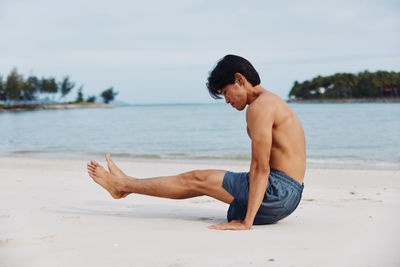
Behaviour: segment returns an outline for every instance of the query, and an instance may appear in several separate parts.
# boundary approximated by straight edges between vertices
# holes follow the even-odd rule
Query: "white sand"
[[[0,158],[0,266],[94,266],[98,267],[107,266],[400,266],[400,171],[311,169],[307,171],[303,199],[298,208],[292,215],[276,224],[263,226],[254,226],[252,230],[239,232],[209,230],[207,226],[225,221],[227,205],[206,197],[183,200],[169,200],[137,195],[131,195],[121,200],[114,200],[87,176],[85,160],[54,159]],[[218,168],[240,171],[246,170],[248,166],[241,166],[117,161],[128,174],[143,177],[173,174],[193,169]]]

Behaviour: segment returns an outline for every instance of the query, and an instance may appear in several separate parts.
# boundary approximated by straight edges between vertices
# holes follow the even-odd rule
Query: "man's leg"
[[[121,171],[110,158],[107,153],[106,158],[109,171],[105,170],[101,165],[92,160],[87,166],[89,175],[93,180],[104,188],[115,198],[121,198],[126,196],[131,193],[143,194],[152,196],[176,199],[182,199],[205,195],[209,196],[229,204],[233,201],[233,196],[222,187],[223,179],[226,171],[222,170],[196,170],[173,176],[158,177],[143,179],[138,179],[128,176]]]

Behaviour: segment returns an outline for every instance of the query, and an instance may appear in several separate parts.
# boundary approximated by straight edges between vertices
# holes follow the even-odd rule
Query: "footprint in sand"
[[[53,242],[56,236],[54,235],[46,235],[48,236],[43,236],[38,238],[22,239],[9,238],[5,239],[0,239],[0,248],[16,248],[28,246],[35,246],[41,243],[46,242]]]
[[[133,205],[128,205],[125,207],[130,208],[138,208],[142,206],[143,205],[135,204],[131,204]]]
[[[113,216],[123,217],[124,215],[120,213],[112,213],[108,215]]]
[[[80,222],[80,216],[62,216],[61,218],[60,216],[60,221],[65,222]]]
[[[190,199],[189,202],[197,204],[206,203],[210,203],[215,202],[217,201],[211,198],[198,198],[196,199]]]
[[[12,247],[15,240],[11,238],[7,238],[9,239],[0,239],[0,248],[8,247]]]
[[[364,198],[366,197],[357,199],[358,200],[366,200],[374,202],[383,202],[383,200],[378,199]]]
[[[54,241],[54,240],[56,236],[54,235],[50,235],[41,237],[40,236],[40,240],[44,242],[50,242]]]
[[[348,202],[361,201],[379,202],[383,202],[382,200],[378,199],[374,199],[363,197],[364,198],[350,199],[343,199],[344,202]]]

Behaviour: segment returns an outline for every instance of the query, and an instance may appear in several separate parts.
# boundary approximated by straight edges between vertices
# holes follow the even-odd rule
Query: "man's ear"
[[[244,86],[246,79],[243,75],[239,73],[235,73],[234,78],[235,76],[235,83],[237,83],[241,86]]]

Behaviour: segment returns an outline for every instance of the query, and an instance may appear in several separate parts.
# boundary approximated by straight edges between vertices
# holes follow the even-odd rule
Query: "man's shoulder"
[[[248,107],[246,113],[246,120],[248,124],[252,121],[256,121],[260,123],[264,124],[268,122],[272,122],[273,123],[275,115],[276,104],[275,95],[270,92],[266,91],[266,92],[257,97],[257,99],[252,102]]]
[[[260,95],[248,106],[247,110],[247,114],[251,116],[251,115],[255,115],[259,113],[272,113],[277,104],[278,105],[281,100],[280,97],[273,93],[268,91],[265,91]]]

